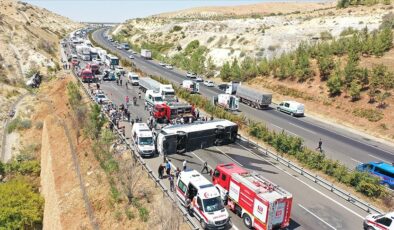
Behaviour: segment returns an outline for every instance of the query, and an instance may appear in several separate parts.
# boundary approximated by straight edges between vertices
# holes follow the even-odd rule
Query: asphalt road
[[[326,155],[332,158],[340,161],[353,168],[358,164],[362,162],[377,161],[394,162],[394,147],[367,138],[363,136],[342,128],[327,123],[323,123],[310,117],[295,118],[283,113],[277,111],[273,105],[270,110],[258,110],[240,103],[240,112],[248,118],[266,123],[269,128],[279,131],[284,130],[289,134],[301,137],[304,141],[305,145],[311,148],[316,148],[320,137],[323,141],[323,148]],[[137,67],[148,74],[160,76],[179,84],[185,79],[185,72],[175,69],[171,70],[161,67],[155,60],[146,60],[135,54],[133,61]],[[106,28],[97,30],[93,34],[93,39],[100,44],[116,52],[127,59],[131,53],[128,51],[116,49],[104,36]],[[216,88],[207,87],[200,83],[200,90],[201,94],[209,98],[223,92]]]

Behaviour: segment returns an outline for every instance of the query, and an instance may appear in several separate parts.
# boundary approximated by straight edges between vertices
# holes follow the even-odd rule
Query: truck
[[[269,230],[279,228],[284,229],[289,226],[292,203],[292,194],[258,174],[252,174],[241,167],[233,163],[229,163],[227,164],[221,164],[217,165],[212,175],[212,182],[220,192],[222,198],[226,199],[225,202],[232,211],[242,218],[245,225],[248,229],[255,228],[253,229]]]
[[[139,77],[137,73],[133,72],[129,72],[128,75],[128,82],[132,85],[138,86],[139,84]]]
[[[141,57],[143,57],[143,58],[148,60],[151,59],[152,59],[152,55],[150,50],[145,49],[141,49]]]
[[[183,88],[190,92],[191,93],[199,93],[199,83],[191,80],[184,80],[182,83],[182,88]]]
[[[176,118],[184,117],[190,117],[194,118],[195,114],[194,113],[194,107],[191,105],[187,103],[179,102],[173,102],[169,103],[155,104],[153,111],[153,116],[157,121],[167,123],[172,120]]]
[[[231,82],[218,85],[218,88],[221,90],[225,91],[226,94],[235,94],[239,85],[240,85],[240,82],[235,81],[231,81]]]
[[[213,97],[213,101],[214,105],[224,108],[225,110],[234,111],[238,111],[239,107],[239,99],[235,95],[223,94],[218,94],[218,95]]]
[[[146,123],[134,123],[131,134],[132,134],[132,141],[136,147],[139,154],[143,157],[149,156],[152,157],[155,155],[155,147],[153,139],[153,134]]]
[[[79,44],[81,45],[76,45],[76,51],[78,55],[82,60],[86,61],[90,61],[90,48],[92,48],[84,44]]]
[[[217,189],[211,182],[195,170],[190,169],[186,169],[179,174],[176,184],[176,195],[181,204],[187,207],[189,202],[191,203],[189,213],[193,213],[195,217],[199,220],[202,226],[202,229],[223,229],[228,226],[230,218]]]
[[[123,48],[121,49],[129,50],[130,48],[128,43],[122,43],[119,45]]]
[[[110,54],[107,54],[106,57],[106,63],[108,66],[112,66],[114,67],[119,65],[119,59],[117,57]]]
[[[254,90],[240,84],[237,88],[236,94],[240,99],[240,101],[246,104],[251,107],[259,109],[268,108],[272,101],[272,94],[270,93]]]
[[[90,51],[90,58],[91,60],[96,59],[97,59],[98,55],[98,50],[96,48],[92,48],[91,46]]]
[[[149,77],[143,77],[139,79],[139,83],[140,89],[141,91],[145,92],[148,90],[152,90],[159,93],[162,97],[164,101],[169,102],[173,102],[177,101],[177,99],[175,95],[175,91],[172,86],[171,84],[162,84],[155,80]]]
[[[158,104],[162,104],[166,102],[164,102],[161,94],[152,90],[147,90],[145,93],[145,102],[148,107],[153,107]]]
[[[87,68],[86,68],[82,70],[81,69],[80,76],[81,80],[82,78],[82,82],[92,82],[94,81],[94,77],[92,72],[91,69]]]
[[[187,124],[169,125],[162,128],[156,135],[156,145],[158,153],[165,155],[179,153],[183,153],[187,151],[191,151],[204,148],[232,143],[236,141],[238,130],[238,126],[237,124],[227,120],[213,120],[208,122],[198,121]]]

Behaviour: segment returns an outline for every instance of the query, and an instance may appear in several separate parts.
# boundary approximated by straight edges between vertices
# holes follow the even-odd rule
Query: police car
[[[389,212],[391,213],[383,214],[372,214],[367,216],[364,221],[363,225],[365,230],[394,230],[394,212]]]

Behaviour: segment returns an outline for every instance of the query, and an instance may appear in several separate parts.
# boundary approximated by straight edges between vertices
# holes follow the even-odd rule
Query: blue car
[[[385,186],[389,188],[394,189],[394,166],[393,164],[389,164],[382,162],[368,162],[370,163],[365,163],[361,164],[356,167],[356,170],[365,172],[369,172],[371,174],[380,178],[380,183]]]

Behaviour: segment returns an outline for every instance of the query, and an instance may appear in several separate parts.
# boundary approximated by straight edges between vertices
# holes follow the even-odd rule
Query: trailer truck
[[[146,60],[152,59],[152,54],[150,50],[145,49],[141,49],[141,57],[143,57],[144,59],[148,59]]]
[[[158,153],[165,155],[179,153],[183,153],[187,151],[191,151],[208,147],[232,143],[236,141],[238,130],[238,126],[237,124],[227,120],[212,120],[214,121],[202,122],[197,122],[186,124],[164,126],[156,135],[156,145]]]
[[[250,229],[268,230],[280,228],[280,229],[284,229],[289,226],[292,203],[292,194],[275,184],[260,175],[250,173],[241,167],[233,163],[227,164],[220,164],[216,166],[212,176],[212,182],[219,190],[222,198],[226,199],[225,202],[232,211],[243,219],[245,226]]]
[[[175,91],[172,86],[171,84],[165,85],[167,84],[162,84],[159,82],[151,78],[147,77],[143,77],[139,79],[139,83],[140,89],[141,91],[145,92],[148,90],[152,90],[159,93],[162,97],[164,101],[169,102],[173,102],[177,101],[177,99],[175,95]]]
[[[240,101],[254,108],[261,109],[269,107],[272,101],[272,94],[255,90],[242,85],[238,85],[237,89],[236,94],[240,99]]]
[[[182,83],[182,88],[183,88],[190,92],[191,93],[199,93],[199,83],[191,80],[184,80]]]

